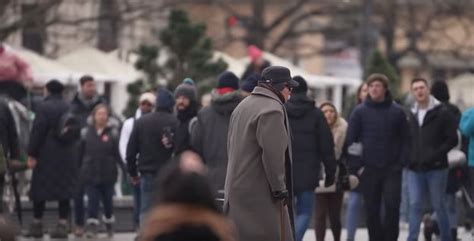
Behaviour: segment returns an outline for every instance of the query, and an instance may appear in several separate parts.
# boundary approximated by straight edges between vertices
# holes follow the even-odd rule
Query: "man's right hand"
[[[33,169],[35,168],[37,164],[37,160],[34,158],[30,156],[29,156],[27,161],[27,165],[29,169]]]
[[[140,184],[140,178],[137,176],[130,176],[130,180],[133,185],[135,186]]]

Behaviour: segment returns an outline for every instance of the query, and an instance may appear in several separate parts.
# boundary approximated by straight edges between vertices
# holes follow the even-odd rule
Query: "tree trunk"
[[[255,45],[260,48],[263,49],[265,48],[265,44],[264,44],[266,36],[265,28],[264,24],[265,24],[264,20],[265,8],[265,1],[263,0],[253,0],[253,17],[251,20],[246,39],[247,40],[247,44],[251,44]]]
[[[107,52],[114,50],[118,48],[118,43],[120,31],[120,18],[119,13],[118,4],[116,0],[100,0],[99,7],[99,15],[101,18],[98,23],[98,38],[97,47],[101,50]]]

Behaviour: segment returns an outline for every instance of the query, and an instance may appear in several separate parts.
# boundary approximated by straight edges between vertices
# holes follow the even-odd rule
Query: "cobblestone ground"
[[[105,234],[100,235],[98,240],[105,241],[133,241],[136,234],[130,233],[117,233],[112,240],[105,237]],[[358,229],[356,236],[356,241],[368,241],[367,229]],[[474,241],[474,240],[469,233],[465,232],[463,228],[459,228],[459,240],[466,241]],[[304,241],[315,241],[314,230],[310,229],[307,232],[304,238]],[[400,232],[399,241],[406,241],[408,234],[408,230],[401,230]],[[326,237],[325,241],[334,241],[330,230],[327,230]],[[38,241],[38,239],[30,239],[20,238],[19,241],[34,241],[32,240]],[[346,240],[346,235],[345,230],[343,230],[341,240]],[[68,240],[75,241],[76,240],[87,240],[85,239],[77,239],[72,236]],[[47,241],[50,240],[49,237],[46,236],[43,240]],[[420,235],[419,240],[424,240]],[[435,240],[437,239],[432,239]]]

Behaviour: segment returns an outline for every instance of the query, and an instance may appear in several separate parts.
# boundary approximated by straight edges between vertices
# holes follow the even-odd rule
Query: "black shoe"
[[[68,228],[66,223],[63,223],[59,222],[56,227],[55,229],[50,232],[50,237],[56,239],[67,239],[68,237]]]
[[[30,224],[29,228],[24,235],[25,237],[34,238],[42,238],[43,236],[43,226],[41,222],[33,221],[34,222]]]

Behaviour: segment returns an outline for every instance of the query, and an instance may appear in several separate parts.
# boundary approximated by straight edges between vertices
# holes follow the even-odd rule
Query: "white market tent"
[[[458,76],[448,81],[447,81],[449,88],[451,98],[450,99],[451,101],[462,109],[465,109],[469,107],[474,107],[474,74],[470,73],[466,73]]]
[[[303,77],[307,82],[309,87],[313,89],[325,90],[332,89],[332,95],[323,97],[319,96],[318,100],[329,100],[335,105],[338,110],[342,109],[342,103],[344,98],[343,93],[343,88],[346,87],[352,90],[356,89],[360,84],[361,80],[356,78],[338,77],[319,75],[312,74],[288,61],[273,54],[267,52],[263,52],[263,57],[269,61],[273,65],[283,66],[289,68],[292,76],[298,75]],[[241,61],[245,67],[250,61],[248,57],[241,59]],[[240,73],[235,73],[240,76],[244,70]]]
[[[83,47],[65,55],[64,55],[57,59],[58,62],[70,68],[86,74],[92,74],[98,81],[119,82],[132,82],[141,76],[139,72],[135,70],[132,64],[127,64],[112,56],[97,49],[90,47]]]
[[[9,47],[9,51],[11,51],[28,63],[31,69],[34,83],[38,85],[43,85],[47,83],[50,79],[56,79],[60,81],[65,84],[71,83],[75,79],[80,75],[80,73],[59,63],[54,60],[47,58],[36,53],[30,50],[23,48],[15,48]]]

